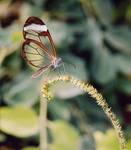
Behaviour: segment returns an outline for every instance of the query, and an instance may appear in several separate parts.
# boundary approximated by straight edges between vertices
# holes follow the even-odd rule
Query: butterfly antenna
[[[69,65],[73,67],[75,70],[77,68],[76,65],[73,64],[73,63],[66,61],[64,61],[64,63]]]

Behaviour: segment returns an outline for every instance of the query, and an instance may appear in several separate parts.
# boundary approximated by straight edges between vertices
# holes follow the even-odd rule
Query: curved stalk
[[[43,97],[49,100],[53,98],[53,96],[49,89],[49,87],[57,82],[61,81],[65,82],[69,82],[76,86],[77,87],[78,87],[89,94],[93,99],[94,97],[94,99],[98,105],[102,107],[103,110],[107,116],[110,120],[116,132],[118,140],[119,140],[120,148],[122,150],[126,150],[125,139],[120,125],[119,122],[116,117],[114,113],[112,112],[111,107],[110,108],[106,101],[100,93],[98,93],[98,92],[93,86],[88,83],[82,82],[84,81],[79,80],[72,76],[66,75],[61,75],[63,76],[56,77],[52,79],[48,79],[45,83],[42,88],[42,91]]]

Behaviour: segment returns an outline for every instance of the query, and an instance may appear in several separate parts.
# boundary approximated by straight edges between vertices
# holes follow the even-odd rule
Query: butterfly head
[[[60,58],[56,58],[53,63],[52,65],[54,69],[60,67],[62,64],[63,63],[61,58],[59,57]]]

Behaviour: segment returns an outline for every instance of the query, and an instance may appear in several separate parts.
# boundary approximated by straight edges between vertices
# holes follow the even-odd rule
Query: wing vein
[[[41,54],[38,50],[38,48],[34,48],[33,46],[29,45],[31,47],[36,50],[39,55],[43,57],[45,56]]]
[[[34,53],[26,52],[25,50],[26,55],[27,54],[40,55],[38,53]]]

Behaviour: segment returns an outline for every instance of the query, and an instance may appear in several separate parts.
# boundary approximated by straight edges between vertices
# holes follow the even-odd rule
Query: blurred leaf
[[[119,72],[124,73],[122,74],[130,75],[131,73],[131,55],[129,56],[118,55],[114,56],[114,62]]]
[[[131,95],[131,80],[125,79],[118,79],[118,81],[117,88],[121,91],[129,95]]]
[[[112,150],[119,150],[119,146],[118,139],[117,139],[115,131],[112,129],[108,130],[107,131],[105,134],[99,131],[96,131],[94,134],[95,137],[97,150],[110,150],[112,147],[113,149]]]
[[[21,60],[20,56],[21,58],[20,53],[18,48],[18,51],[15,50],[15,52],[4,59],[4,61],[2,65],[3,65],[3,67],[7,68],[8,72],[8,74],[14,76],[20,71],[21,64]]]
[[[14,52],[15,52],[18,47],[18,45],[17,44],[13,44],[7,47],[0,47],[0,67],[2,63],[6,57]]]
[[[69,109],[69,105],[64,101],[59,100],[55,99],[55,100],[48,104],[48,110],[50,114],[53,118],[54,119],[60,119],[69,120],[71,116]]]
[[[39,148],[35,147],[31,146],[33,147],[27,147],[21,149],[23,150],[39,150]]]
[[[113,148],[112,150],[119,150],[119,148],[120,150],[118,141],[115,131],[113,129],[109,129],[105,134],[101,132],[97,131],[94,133],[97,147],[97,150],[110,150],[112,148]],[[127,150],[130,150],[131,146],[131,140],[128,140],[127,143]]]
[[[22,35],[22,31],[15,31],[17,32],[13,32],[13,35],[12,33],[11,38],[13,42],[17,42],[20,43],[23,38]]]
[[[51,130],[51,131],[53,138],[53,142],[50,147],[51,150],[76,150],[78,145],[79,135],[76,129],[66,122],[65,121],[57,120],[58,121],[51,122],[49,126],[49,127]]]
[[[99,18],[102,23],[106,25],[108,25],[112,22],[113,12],[113,6],[111,1],[109,0],[103,0],[105,1],[101,0],[92,0],[94,1],[90,1],[93,7],[96,14]]]
[[[45,1],[46,0],[41,0],[33,1],[35,0],[30,0],[30,2],[34,4],[34,5],[40,9],[43,5],[43,4]],[[34,12],[35,12],[35,11],[34,10]]]
[[[9,5],[11,0],[1,0],[0,3],[0,16],[1,18],[4,14],[5,16],[6,9],[7,9]]]
[[[127,6],[128,8],[126,10],[126,17],[129,22],[131,22],[131,4]]]
[[[32,10],[32,5],[31,5],[28,3],[23,3],[21,7],[20,14],[19,18],[20,16],[20,20],[22,23],[20,24],[24,25],[24,21],[25,22],[27,18],[31,16],[31,13],[33,9]],[[23,10],[24,10],[24,11],[23,12]],[[21,27],[21,29],[22,29],[22,28]]]
[[[6,135],[2,133],[0,133],[0,143],[7,141],[6,140]]]
[[[90,123],[91,128],[95,128],[93,129],[98,130],[105,131],[107,128],[107,124],[105,124],[105,122],[107,123],[108,121],[108,125],[110,124],[107,117],[103,111],[96,103],[93,98],[89,97],[88,95],[88,97],[85,95],[81,95],[83,96],[76,97],[75,100],[76,100],[75,102],[77,106],[78,107],[81,114],[82,114],[81,118],[82,116],[82,120],[87,121],[88,126],[88,128]],[[75,117],[78,118],[78,115]],[[78,122],[79,126],[81,125]],[[74,110],[73,111],[74,113]]]
[[[33,110],[30,108],[19,106],[16,107],[1,107],[0,113],[1,117],[1,126],[0,126],[2,131],[8,134],[18,137],[25,138],[23,137],[28,137],[34,135],[38,132],[38,118]]]
[[[83,13],[82,15],[81,7],[79,5],[79,1],[73,0],[69,0],[63,1],[61,4],[61,0],[56,0],[58,1],[52,1],[52,5],[50,5],[50,1],[47,1],[47,9],[52,12],[52,16],[56,16],[62,18],[62,20],[72,19],[76,21],[78,21],[83,18]]]
[[[59,98],[66,99],[74,97],[80,95],[84,93],[84,91],[79,88],[76,87],[70,83],[68,83],[60,82],[56,84],[51,87],[51,91],[54,93],[52,94]]]
[[[103,44],[103,33],[100,28],[99,25],[95,20],[96,19],[90,18],[88,18],[88,20],[86,24],[84,25],[86,25],[86,29],[85,30],[87,31],[85,31],[87,35],[87,40],[86,38],[87,42],[86,44],[87,44],[89,49],[93,49],[97,50],[97,48],[102,46]]]
[[[94,51],[94,55],[92,67],[92,75],[95,79],[98,82],[102,84],[106,84],[108,82],[112,80],[116,77],[116,66],[115,66],[113,61],[112,56],[106,48],[102,48],[101,46],[101,49],[97,49],[97,51]]]
[[[0,42],[1,46],[0,44],[1,47],[5,46],[8,47],[13,44],[16,43],[17,45],[17,47],[19,47],[21,42],[23,38],[22,37],[21,25],[15,24],[12,25],[5,29],[6,28],[1,28],[0,26],[0,33],[1,41]]]
[[[129,138],[130,140],[129,139],[130,143],[131,141],[130,142],[131,138],[131,127],[129,123],[125,129],[125,134],[128,140]],[[126,110],[128,113],[129,111],[130,113],[131,107],[130,103],[127,107],[126,105]],[[128,108],[129,106],[130,108]],[[128,110],[127,111],[127,109],[128,109]]]
[[[85,136],[81,138],[80,143],[79,150],[88,150],[86,149],[91,150],[96,150],[94,140],[93,141],[92,137],[88,136]]]
[[[75,76],[80,79],[85,80],[89,79],[88,78],[88,70],[86,69],[84,60],[78,57],[74,56],[70,54],[71,55],[64,55],[63,57],[63,61],[65,64],[65,70],[67,74],[70,74]]]
[[[2,29],[0,26],[0,40],[1,38],[0,45],[0,66],[1,64],[7,56],[13,53],[14,52],[20,47],[22,39],[22,35],[21,32],[22,34],[21,30],[20,32],[21,26],[17,25],[13,25],[5,29]]]
[[[118,50],[119,51],[124,52],[122,53],[130,54],[131,56],[131,41],[130,43],[131,36],[131,32],[130,28],[129,28],[125,26],[120,26],[122,27],[115,27],[109,28],[108,32],[105,33],[105,38],[108,43],[112,45],[111,46]]]
[[[19,104],[31,106],[36,102],[39,96],[40,88],[39,90],[40,83],[40,79],[36,79],[36,80],[31,79],[31,74],[26,72],[24,72],[20,74],[10,83],[9,87],[6,87],[4,90],[4,98],[6,103],[10,105],[17,105]]]
[[[131,148],[131,140],[128,140],[127,145],[127,150],[130,150]]]

